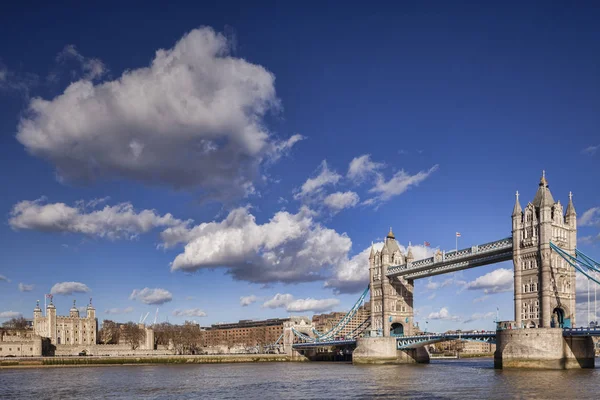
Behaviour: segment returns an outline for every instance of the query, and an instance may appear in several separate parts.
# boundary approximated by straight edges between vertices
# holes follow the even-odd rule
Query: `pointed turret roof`
[[[545,176],[545,170],[542,174],[537,192],[532,203],[536,208],[545,207],[550,207],[554,205],[554,200],[548,186],[548,183]]]
[[[408,260],[412,260],[410,261],[414,260],[414,256],[413,255],[411,246],[409,245],[406,258]]]
[[[389,234],[388,232],[387,238],[394,239],[395,239],[395,237],[392,231],[392,227],[390,227]]]
[[[77,312],[78,310],[76,306],[76,300],[73,300],[73,305],[71,309],[69,310],[72,312]]]
[[[516,216],[521,214],[522,213],[522,209],[520,204],[519,201],[519,193],[517,190],[516,194],[516,198],[515,203],[513,210],[512,216]]]
[[[572,197],[572,192],[569,192],[569,201],[566,212],[566,215],[576,215],[576,212],[573,204]]]
[[[373,244],[373,243],[372,241],[370,252],[369,259],[373,259],[375,256],[375,250]]]

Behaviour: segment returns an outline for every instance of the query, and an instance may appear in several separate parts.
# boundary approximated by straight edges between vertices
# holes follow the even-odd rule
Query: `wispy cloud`
[[[596,154],[596,153],[600,147],[600,145],[592,145],[582,150],[582,153],[585,154],[592,156]]]

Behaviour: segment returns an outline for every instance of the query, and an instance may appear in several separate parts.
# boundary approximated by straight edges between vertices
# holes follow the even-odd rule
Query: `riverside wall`
[[[11,368],[76,366],[128,365],[169,364],[203,364],[226,363],[272,362],[288,362],[293,360],[286,355],[264,354],[258,355],[186,355],[178,356],[172,355],[132,356],[126,356],[122,357],[118,356],[82,356],[62,357],[8,358],[0,358],[0,368]]]

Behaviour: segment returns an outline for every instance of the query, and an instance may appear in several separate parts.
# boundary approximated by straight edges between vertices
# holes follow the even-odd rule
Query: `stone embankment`
[[[65,366],[91,366],[114,365],[138,365],[161,364],[197,364],[230,363],[273,362],[285,362],[292,361],[289,356],[280,354],[261,354],[249,355],[191,355],[145,356],[113,357],[87,356],[61,357],[42,357],[4,358],[0,358],[0,368],[56,367]]]

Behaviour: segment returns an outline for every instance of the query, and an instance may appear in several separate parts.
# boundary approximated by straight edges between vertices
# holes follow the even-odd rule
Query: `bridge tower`
[[[387,268],[392,265],[401,265],[415,260],[409,245],[406,256],[402,253],[393,233],[391,227],[381,251],[376,251],[372,246],[369,258],[370,278],[370,298],[372,330],[379,332],[384,336],[401,335],[409,335],[413,334],[414,313],[413,308],[413,302],[414,282],[400,277],[387,278]]]
[[[570,254],[575,255],[577,240],[576,214],[571,195],[569,192],[569,201],[565,215],[560,201],[554,202],[544,171],[538,189],[533,201],[528,203],[523,211],[519,202],[519,195],[517,191],[512,216],[515,311],[515,320],[518,327],[535,328],[566,327],[575,326],[575,271],[559,256],[550,249],[550,240]]]

